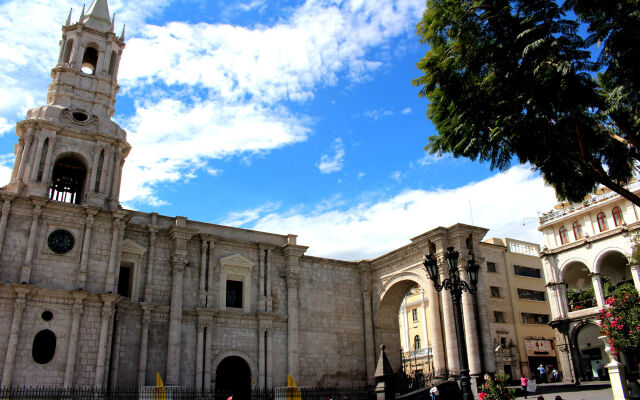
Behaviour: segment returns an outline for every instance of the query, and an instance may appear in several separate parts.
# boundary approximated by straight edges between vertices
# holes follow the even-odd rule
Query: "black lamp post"
[[[473,400],[473,394],[471,389],[469,372],[467,351],[465,337],[461,306],[462,291],[467,291],[472,294],[475,293],[478,280],[479,267],[474,260],[469,260],[466,270],[468,272],[470,283],[464,281],[460,278],[458,266],[459,251],[455,251],[453,247],[448,247],[445,254],[445,258],[449,267],[449,277],[439,284],[439,269],[436,258],[430,254],[425,256],[424,265],[430,277],[434,284],[435,289],[439,292],[445,289],[450,291],[453,305],[459,355],[460,360],[461,388],[463,400]]]

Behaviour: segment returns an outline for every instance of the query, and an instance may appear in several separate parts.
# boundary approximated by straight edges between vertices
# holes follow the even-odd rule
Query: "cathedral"
[[[488,230],[462,224],[432,230],[412,239],[409,244],[375,259],[353,262],[306,256],[307,247],[297,243],[295,235],[283,235],[249,230],[124,209],[118,202],[124,162],[131,148],[125,131],[113,121],[119,63],[125,47],[124,34],[116,34],[106,0],[95,0],[76,23],[69,18],[62,28],[59,54],[44,106],[29,110],[25,119],[17,123],[16,157],[10,182],[0,190],[0,386],[103,387],[134,387],[154,384],[158,372],[167,385],[208,390],[232,385],[256,388],[284,386],[290,374],[301,386],[351,386],[372,384],[380,345],[385,343],[394,368],[400,365],[399,306],[408,290],[419,285],[428,289],[429,311],[439,323],[430,325],[428,343],[432,347],[437,374],[460,374],[450,297],[436,293],[421,263],[425,254],[433,254],[442,262],[445,249],[454,245],[460,252],[461,266],[473,257],[484,271],[485,259],[478,245]],[[479,341],[477,332],[490,338],[485,289],[480,287],[477,297],[463,299],[468,346],[472,375],[494,370],[491,340]]]

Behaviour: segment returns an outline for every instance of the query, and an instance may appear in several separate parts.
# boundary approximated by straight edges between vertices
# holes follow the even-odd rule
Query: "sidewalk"
[[[538,384],[536,392],[527,394],[527,399],[536,399],[539,395],[543,396],[545,400],[554,400],[557,395],[561,396],[562,400],[611,400],[613,397],[609,382],[584,382],[577,386],[573,384],[561,383]],[[516,396],[522,400],[523,396]]]

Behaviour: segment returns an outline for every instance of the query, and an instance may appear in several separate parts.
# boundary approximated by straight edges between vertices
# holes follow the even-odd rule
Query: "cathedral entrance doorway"
[[[233,395],[233,400],[249,400],[251,397],[251,373],[250,368],[246,361],[240,357],[236,356],[231,356],[222,360],[216,369],[215,390],[217,397],[225,399]]]

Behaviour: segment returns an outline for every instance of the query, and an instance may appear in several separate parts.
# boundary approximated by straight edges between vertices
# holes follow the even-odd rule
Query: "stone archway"
[[[573,335],[574,346],[578,354],[578,365],[575,366],[578,373],[582,380],[590,381],[602,379],[601,375],[605,372],[604,366],[606,363],[606,356],[604,350],[604,343],[597,337],[601,336],[600,329],[596,324],[588,322],[575,327]]]
[[[215,387],[215,391],[218,398],[227,398],[232,395],[235,400],[250,400],[251,396],[251,371],[250,367],[244,359],[238,356],[228,356],[221,361],[216,368]]]

